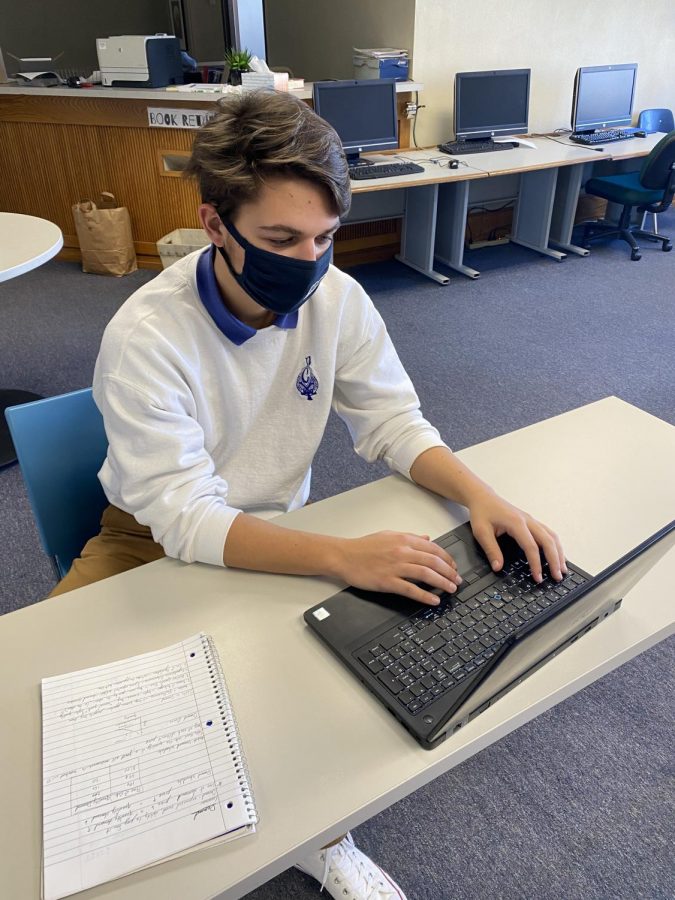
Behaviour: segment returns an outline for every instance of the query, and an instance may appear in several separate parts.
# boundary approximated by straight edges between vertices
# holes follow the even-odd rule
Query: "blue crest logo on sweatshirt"
[[[311,367],[311,355],[305,358],[305,365],[299,374],[296,380],[296,387],[301,396],[306,397],[310,402],[318,391],[319,383]]]

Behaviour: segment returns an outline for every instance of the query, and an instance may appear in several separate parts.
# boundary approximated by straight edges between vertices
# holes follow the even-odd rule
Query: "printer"
[[[156,34],[151,36],[127,35],[97,38],[96,45],[102,84],[106,86],[162,87],[183,83],[183,77],[180,42],[176,36],[164,34]]]

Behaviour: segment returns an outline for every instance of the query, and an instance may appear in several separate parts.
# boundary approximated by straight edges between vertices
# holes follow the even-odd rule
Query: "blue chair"
[[[638,128],[648,133],[662,132],[667,133],[675,129],[675,122],[673,112],[669,109],[661,108],[663,109],[647,109],[640,112],[637,125]]]
[[[635,236],[663,243],[661,249],[667,252],[673,249],[669,237],[630,226],[632,213],[635,208],[640,212],[662,213],[669,208],[675,195],[675,130],[672,130],[659,141],[646,158],[639,172],[633,172],[617,175],[593,178],[586,183],[585,188],[587,194],[598,196],[623,207],[618,224],[604,221],[585,225],[582,245],[588,249],[591,240],[602,237],[620,237],[631,246],[631,260],[639,260],[641,256]]]
[[[43,548],[52,560],[59,580],[65,575],[89,538],[99,533],[101,515],[108,502],[97,477],[106,455],[108,444],[101,415],[93,400],[91,388],[7,408],[5,412]]]

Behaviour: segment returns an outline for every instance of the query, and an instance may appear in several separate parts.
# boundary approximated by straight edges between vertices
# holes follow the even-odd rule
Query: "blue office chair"
[[[65,575],[89,538],[99,533],[101,515],[108,502],[97,477],[106,455],[108,444],[101,415],[93,400],[91,388],[7,408],[5,412],[43,548],[52,560],[58,579]]]
[[[604,198],[623,207],[618,224],[602,221],[585,225],[582,246],[589,248],[591,240],[602,237],[620,237],[631,246],[631,260],[639,260],[641,256],[635,236],[663,243],[661,249],[667,252],[672,250],[672,244],[668,237],[639,228],[631,229],[630,224],[633,209],[643,212],[661,213],[669,208],[675,195],[675,130],[672,130],[659,141],[646,158],[640,171],[590,179],[585,186],[586,193]]]
[[[675,129],[675,122],[673,112],[669,109],[647,109],[640,112],[638,120],[637,127],[647,133],[652,133],[661,132],[668,133]]]

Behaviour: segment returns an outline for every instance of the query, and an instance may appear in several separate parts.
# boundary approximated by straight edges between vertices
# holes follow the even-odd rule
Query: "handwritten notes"
[[[239,748],[239,742],[215,649],[207,636],[201,634],[168,648],[106,665],[43,680],[43,818],[44,864],[43,895],[46,900],[55,900],[156,863],[209,842],[229,839],[254,830],[256,814]]]

